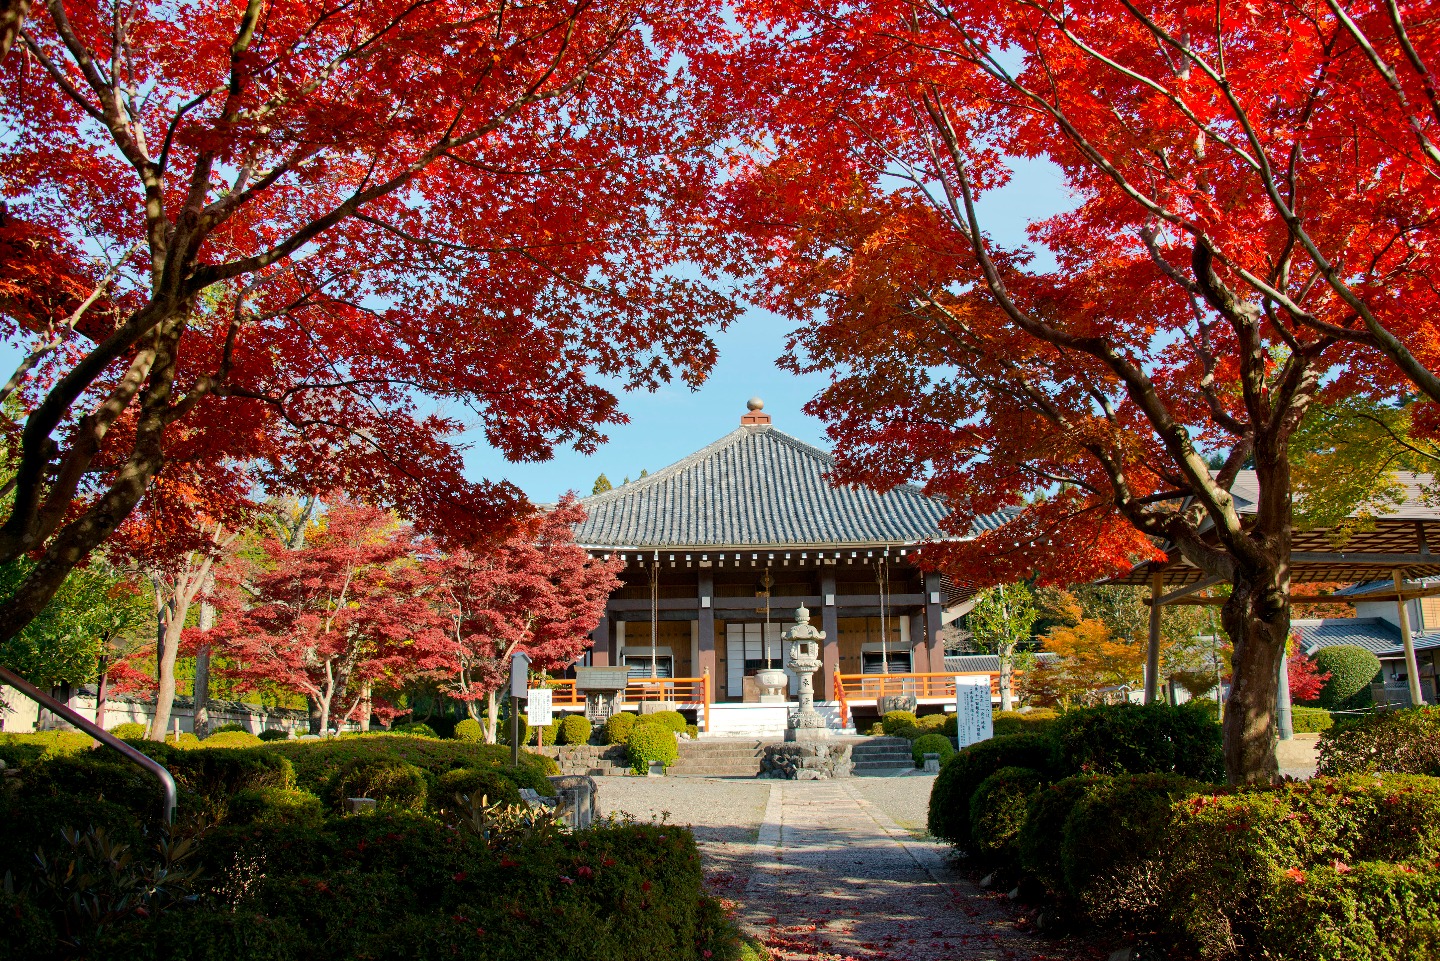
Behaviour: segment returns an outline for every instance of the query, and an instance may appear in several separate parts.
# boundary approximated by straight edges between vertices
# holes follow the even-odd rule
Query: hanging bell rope
[[[659,556],[656,550],[650,572],[650,589],[651,611],[650,623],[651,631],[650,662],[652,679],[658,678],[657,652],[658,638],[658,578]]]

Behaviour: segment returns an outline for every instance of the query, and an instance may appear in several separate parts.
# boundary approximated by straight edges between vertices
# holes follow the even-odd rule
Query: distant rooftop
[[[1338,646],[1355,646],[1363,648],[1383,658],[1403,657],[1403,645],[1399,630],[1387,621],[1377,618],[1321,618],[1317,619],[1296,619],[1291,622],[1292,629],[1298,630],[1301,636],[1300,645],[1303,653],[1309,655],[1322,648]],[[1417,650],[1440,648],[1440,631],[1412,634],[1413,644]]]

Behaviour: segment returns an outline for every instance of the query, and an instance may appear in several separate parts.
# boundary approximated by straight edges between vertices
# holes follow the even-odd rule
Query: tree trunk
[[[1224,757],[1227,781],[1232,784],[1270,783],[1278,776],[1278,767],[1275,750],[1275,714],[1279,669],[1290,627],[1290,610],[1286,584],[1278,584],[1277,577],[1236,572],[1231,596],[1222,608],[1221,621],[1233,644],[1233,684],[1223,720]]]
[[[997,647],[999,667],[999,691],[1001,712],[1007,712],[1013,710],[1013,664],[1015,644],[1002,644]]]
[[[208,714],[209,692],[209,679],[212,651],[211,645],[205,643],[197,651],[196,658],[193,694],[194,706],[194,728],[196,735],[203,738],[208,733],[210,721]],[[199,627],[202,632],[209,632],[213,625],[216,608],[206,599],[201,602]]]
[[[108,655],[101,655],[99,659],[99,669],[97,685],[95,723],[101,727],[105,727],[105,716],[108,700],[108,671],[110,664],[110,659]]]
[[[370,682],[365,682],[359,708],[359,731],[368,733],[371,727],[372,711],[372,692]]]
[[[185,612],[176,610],[178,595],[160,616],[160,621],[157,627],[157,673],[158,677],[156,710],[150,726],[148,736],[150,740],[163,741],[170,723],[176,688],[175,668],[181,634],[183,630]]]
[[[492,690],[487,695],[487,714],[485,722],[485,740],[487,744],[496,744],[496,722],[498,711],[498,702],[497,691]]]
[[[0,60],[4,59],[23,26],[31,5],[30,0],[0,0]]]
[[[318,700],[311,696],[307,696],[308,726],[308,733],[315,735],[322,733],[322,719]]]
[[[333,691],[318,699],[317,704],[319,717],[320,735],[323,737],[329,737],[329,721],[332,699],[334,695]]]

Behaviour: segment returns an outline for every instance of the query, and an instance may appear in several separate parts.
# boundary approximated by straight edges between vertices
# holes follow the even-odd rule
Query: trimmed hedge
[[[1317,733],[1330,729],[1334,723],[1334,718],[1330,711],[1320,708],[1292,706],[1292,726],[1294,733]]]
[[[628,755],[632,770],[639,774],[647,774],[652,763],[660,763],[666,771],[679,759],[678,742],[674,731],[659,723],[640,723],[633,728],[626,743]]]
[[[85,734],[74,731],[48,731],[29,733],[0,733],[0,761],[4,761],[7,767],[17,768],[44,758],[75,754],[89,750],[98,743]],[[106,752],[114,754],[109,748],[105,748]]]
[[[484,728],[480,721],[473,718],[465,718],[456,724],[454,730],[454,737],[461,740],[473,742],[484,742]]]
[[[560,727],[560,743],[567,745],[583,745],[588,744],[592,734],[593,728],[589,719],[582,714],[571,714],[562,719]]]
[[[290,733],[281,729],[266,729],[257,735],[262,742],[282,741],[290,739]]]
[[[403,734],[414,737],[437,738],[438,736],[434,729],[424,722],[407,722],[391,726],[390,731],[394,733]]]
[[[497,769],[458,768],[444,773],[437,778],[434,790],[429,793],[428,802],[434,810],[449,810],[456,805],[456,795],[462,795],[477,801],[484,796],[490,804],[516,805],[522,802],[516,784]]]
[[[1019,831],[1016,842],[1021,865],[1054,895],[1067,895],[1062,854],[1066,823],[1075,807],[1109,779],[1091,775],[1078,775],[1048,785],[1030,797],[1024,823]]]
[[[1006,767],[985,778],[970,799],[970,834],[972,841],[970,850],[989,863],[999,864],[1011,859],[1018,853],[1017,838],[1024,823],[1031,798],[1038,794],[1048,780],[1041,772],[1025,767]]]
[[[230,730],[215,733],[202,740],[199,746],[206,749],[221,748],[239,748],[259,746],[264,743],[258,736],[245,731]]]
[[[443,740],[398,736],[366,737],[277,742],[254,750],[287,758],[294,765],[297,787],[322,795],[333,777],[346,764],[355,758],[382,757],[396,758],[420,768],[431,780],[448,770],[459,767],[500,768],[510,765],[511,750],[507,745],[490,745],[452,739]],[[521,749],[520,763],[542,775],[559,774],[558,763],[553,759]]]
[[[939,760],[942,765],[955,753],[954,745],[948,737],[938,733],[925,733],[914,740],[910,749],[917,768],[924,767],[924,753],[934,753],[939,755]]]
[[[1440,776],[1440,707],[1421,707],[1401,710],[1381,712],[1343,721],[1323,733],[1319,741],[1319,774],[1331,776],[1371,771]]]
[[[1028,711],[995,712],[992,717],[994,735],[1030,732],[1044,732],[1051,728],[1060,715],[1056,711],[1048,709],[1037,709]]]
[[[1171,773],[1203,781],[1223,780],[1223,759],[1220,727],[1193,701],[1176,708],[1164,703],[1111,705],[1069,710],[1059,717],[1050,730],[1056,742],[1055,766],[1063,775],[1086,773],[1114,775],[1130,773]]]
[[[881,726],[887,736],[907,736],[907,732],[918,727],[918,720],[915,714],[909,711],[892,711],[886,713],[881,720]]]
[[[608,717],[604,729],[604,742],[608,745],[622,745],[626,743],[629,736],[638,721],[638,715],[627,712],[621,712]]]
[[[1060,857],[1067,892],[1077,898],[1097,897],[1103,902],[1113,900],[1112,889],[1133,882],[1146,863],[1159,856],[1168,841],[1173,802],[1201,791],[1203,786],[1193,780],[1175,775],[1151,773],[1118,777],[1100,782],[1083,792],[1065,820]]]
[[[239,825],[256,824],[287,824],[315,827],[325,819],[321,799],[309,792],[277,788],[245,789],[237,793],[230,799],[228,823]]]
[[[941,733],[950,738],[958,738],[958,715],[951,713],[944,714],[944,721],[941,728]]]
[[[1351,698],[1368,688],[1372,680],[1380,670],[1380,661],[1375,654],[1361,647],[1348,645],[1321,648],[1312,657],[1318,673],[1331,675],[1323,684],[1316,702],[1322,707],[1332,710],[1344,708]]]
[[[970,849],[970,799],[981,783],[992,774],[1004,767],[1021,767],[1049,772],[1054,744],[1047,736],[1036,734],[1020,734],[994,738],[966,747],[944,763],[933,785],[929,802],[927,822],[929,833],[962,849]]]
[[[325,800],[332,809],[341,810],[347,798],[372,798],[384,806],[410,810],[420,810],[425,804],[428,788],[424,770],[398,759],[380,756],[354,759],[346,764],[326,787]]]
[[[679,711],[658,711],[647,714],[638,715],[637,723],[656,724],[675,733],[683,733],[686,728],[686,722],[684,716]]]
[[[136,722],[128,722],[117,725],[109,731],[119,738],[129,740],[144,740],[148,733],[148,725]]]
[[[1417,961],[1440,958],[1440,875],[1431,863],[1417,865],[1363,862],[1352,865],[1324,865],[1304,871],[1271,873],[1261,904],[1269,920],[1257,933],[1255,941],[1267,957],[1283,961]]]

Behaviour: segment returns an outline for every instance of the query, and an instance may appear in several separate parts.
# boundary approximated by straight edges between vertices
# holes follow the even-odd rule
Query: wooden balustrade
[[[953,702],[956,695],[956,677],[989,677],[992,697],[999,696],[999,675],[992,672],[933,672],[929,673],[834,674],[834,695],[840,706],[842,724],[848,725],[852,701],[878,701],[881,697],[893,695],[910,695],[918,699],[935,698],[947,698]]]
[[[622,697],[622,708],[637,708],[641,702],[671,702],[696,706],[701,715],[697,719],[702,730],[709,730],[709,707],[712,699],[710,676],[707,672],[700,677],[665,678],[631,677]],[[543,680],[531,679],[530,689],[547,688],[552,689],[552,704],[557,708],[585,708],[585,697],[577,689],[575,679],[560,678]]]

